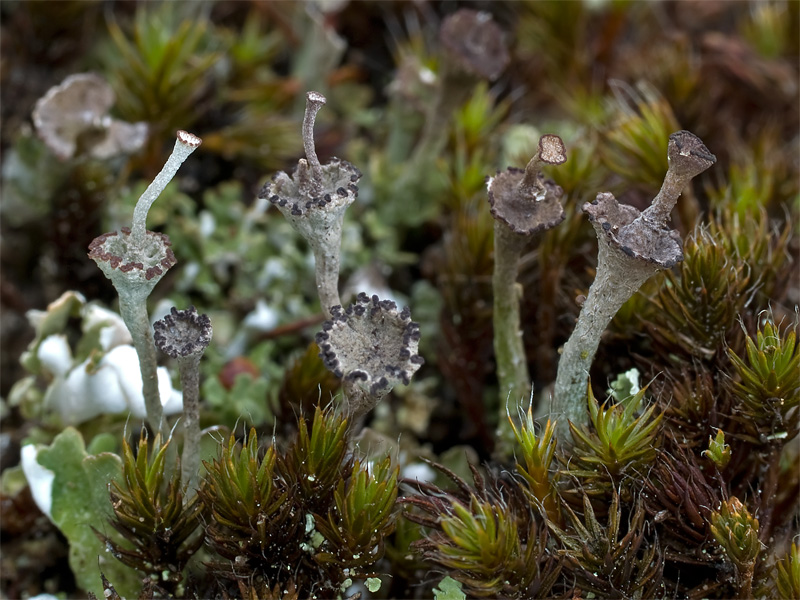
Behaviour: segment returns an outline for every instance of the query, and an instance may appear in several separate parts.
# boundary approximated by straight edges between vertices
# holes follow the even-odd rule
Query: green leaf
[[[117,455],[105,452],[97,455],[87,454],[82,436],[75,428],[68,427],[54,439],[50,447],[41,449],[37,456],[37,462],[55,474],[52,490],[52,519],[69,541],[69,563],[79,586],[103,598],[103,588],[100,576],[101,569],[120,594],[129,597],[135,597],[140,589],[139,577],[137,573],[111,557],[102,543],[92,531],[91,525],[112,532],[105,525],[112,514],[108,493],[108,486],[113,480],[120,481],[122,474],[122,462]]]
[[[435,600],[465,600],[466,596],[462,590],[462,584],[449,576],[447,576],[439,583],[439,587],[433,589],[434,596]]]

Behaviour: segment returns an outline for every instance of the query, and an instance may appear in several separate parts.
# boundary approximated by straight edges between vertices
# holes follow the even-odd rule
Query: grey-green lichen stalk
[[[136,248],[141,248],[144,243],[146,231],[146,217],[152,205],[173,178],[182,164],[191,153],[198,148],[202,141],[199,137],[180,129],[177,133],[177,138],[172,152],[165,165],[138,200],[134,210],[131,230],[131,240]]]
[[[615,314],[643,283],[659,270],[668,269],[683,260],[682,243],[678,231],[667,229],[667,220],[681,193],[690,180],[713,165],[716,160],[698,137],[686,130],[670,134],[668,149],[669,167],[661,189],[649,207],[641,213],[632,206],[619,204],[611,193],[600,193],[593,202],[584,204],[583,211],[587,213],[598,237],[598,259],[597,274],[582,308],[576,327],[563,349],[559,363],[554,395],[554,416],[558,419],[559,439],[566,439],[569,430],[568,419],[577,425],[589,424],[586,403],[589,371],[603,332]]]
[[[199,362],[212,337],[212,328],[210,320],[207,315],[197,313],[196,308],[192,306],[186,310],[177,310],[174,306],[170,313],[154,324],[156,346],[163,352],[178,361],[183,396],[184,442],[181,464],[182,481],[191,489],[196,486],[199,478],[200,454],[199,399]]]
[[[178,131],[175,146],[165,166],[142,195],[136,205],[131,228],[124,227],[120,231],[103,234],[94,239],[89,246],[89,255],[112,282],[119,295],[120,313],[131,335],[139,360],[147,418],[154,431],[160,431],[166,440],[168,432],[163,417],[163,411],[157,380],[156,350],[146,304],[149,295],[168,269],[177,264],[167,235],[146,230],[145,226],[147,214],[154,201],[174,176],[181,164],[203,142],[199,137],[184,131]]]
[[[530,161],[525,170],[510,168],[488,180],[488,192],[491,214],[495,218],[494,235],[493,310],[494,345],[500,393],[500,409],[498,439],[498,453],[502,455],[513,442],[513,434],[507,414],[517,415],[523,400],[528,399],[531,393],[531,386],[522,336],[519,308],[521,290],[516,282],[521,252],[536,233],[552,228],[564,219],[564,211],[560,203],[563,191],[551,181],[546,181],[540,170],[543,164],[560,165],[567,160],[564,144],[560,137],[549,134],[541,137],[537,153]]]
[[[301,159],[291,177],[283,171],[273,176],[273,181],[262,188],[259,197],[266,198],[277,207],[294,228],[307,240],[314,254],[316,283],[321,306],[326,316],[331,317],[331,307],[341,305],[338,288],[340,264],[340,250],[344,213],[357,196],[358,189],[356,184],[361,176],[360,171],[350,163],[334,158],[327,164],[321,165],[316,154],[313,136],[313,130],[316,114],[326,101],[325,97],[316,92],[308,92],[306,110],[302,128],[306,159]]]

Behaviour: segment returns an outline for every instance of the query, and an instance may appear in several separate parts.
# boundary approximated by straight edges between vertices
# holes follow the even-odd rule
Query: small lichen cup
[[[341,305],[338,288],[341,239],[345,211],[357,198],[358,190],[357,184],[362,173],[349,162],[335,158],[325,165],[321,165],[316,154],[313,136],[313,130],[316,114],[327,100],[318,92],[308,92],[306,108],[302,131],[306,159],[300,159],[297,167],[290,177],[286,172],[276,173],[271,182],[263,186],[258,198],[265,198],[275,205],[289,222],[308,242],[312,249],[315,259],[315,273],[317,289],[322,309],[327,317],[331,316],[331,307]]]
[[[204,314],[198,314],[193,305],[188,310],[178,310],[173,306],[170,313],[154,324],[154,340],[157,347],[163,352],[178,361],[183,395],[184,444],[181,462],[182,481],[186,482],[191,490],[199,481],[200,449],[199,404],[199,366],[200,360],[212,337],[212,326],[209,317]]]
[[[344,310],[339,306],[332,307],[332,319],[325,322],[316,338],[324,364],[337,377],[342,378],[347,407],[348,418],[353,422],[368,412],[399,383],[407,385],[414,374],[425,361],[417,352],[420,338],[419,325],[411,320],[410,310],[406,307],[398,312],[396,304],[388,300],[380,300],[376,294],[371,297],[361,292],[354,303]]]

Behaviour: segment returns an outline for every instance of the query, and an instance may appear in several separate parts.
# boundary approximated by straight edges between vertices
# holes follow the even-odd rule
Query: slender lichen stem
[[[311,245],[315,259],[315,272],[316,284],[321,306],[326,318],[331,318],[330,308],[341,304],[338,286],[340,263],[340,243],[342,226],[341,222],[335,222],[324,237],[318,241],[312,241]]]
[[[307,163],[310,167],[311,173],[311,177],[309,183],[310,188],[309,191],[311,197],[317,197],[321,195],[323,191],[322,176],[323,178],[322,167],[315,150],[314,131],[314,127],[316,116],[321,107],[326,103],[326,98],[317,92],[311,91],[307,93],[307,99],[302,128],[302,136]]]
[[[595,201],[582,207],[592,219],[599,242],[597,275],[582,309],[575,329],[564,347],[559,363],[555,389],[554,410],[558,419],[558,436],[564,441],[569,431],[568,419],[578,425],[587,424],[587,387],[590,368],[604,330],[616,313],[650,276],[683,260],[679,234],[667,228],[670,214],[682,192],[692,179],[713,165],[716,159],[697,136],[687,131],[679,131],[670,135],[667,149],[668,169],[660,191],[646,210],[634,217],[635,208],[618,204],[610,193],[599,194]]]
[[[540,173],[540,169],[543,162],[538,153],[531,158],[525,169],[524,177],[520,182],[518,187],[520,194],[526,195],[530,195],[545,191],[542,185],[539,177]]]
[[[177,132],[177,138],[172,152],[165,165],[138,200],[134,210],[131,232],[131,241],[135,248],[139,249],[143,247],[146,228],[146,218],[151,206],[172,179],[184,161],[201,144],[201,138],[182,130]]]
[[[447,134],[454,112],[462,106],[472,95],[477,79],[463,74],[450,73],[449,69],[445,67],[435,98],[427,113],[423,130],[420,138],[407,165],[406,174],[412,177],[418,176],[421,168],[428,166],[432,160],[439,156],[447,141]]]
[[[612,248],[604,236],[599,239],[597,277],[591,286],[574,330],[564,347],[559,362],[555,390],[555,399],[558,440],[567,440],[569,433],[568,419],[579,425],[587,421],[587,389],[589,372],[603,333],[613,317],[627,300],[639,289],[642,284],[658,270],[653,264],[628,258],[616,248]]]
[[[200,438],[201,434],[199,422],[199,370],[200,354],[192,354],[178,359],[183,398],[183,413],[184,443],[181,464],[182,481],[187,485],[190,490],[195,488],[199,480],[200,454]]]
[[[640,219],[658,227],[664,227],[669,219],[672,211],[676,204],[683,190],[691,180],[691,177],[687,177],[676,174],[672,171],[668,171],[663,182],[662,186],[649,207],[642,212]]]
[[[513,445],[514,438],[508,414],[517,415],[522,402],[530,397],[531,387],[520,324],[519,301],[520,287],[517,283],[518,266],[521,252],[530,238],[513,232],[504,224],[496,221],[494,229],[493,313],[494,345],[500,392],[500,403],[498,429],[498,451],[502,452],[502,447]]]
[[[163,417],[163,409],[158,386],[156,350],[153,337],[153,332],[149,319],[146,306],[146,299],[131,298],[126,295],[120,294],[120,314],[129,331],[138,356],[143,385],[143,393],[148,422],[154,432],[160,432],[163,439],[167,439],[168,435],[167,425]]]
[[[346,402],[347,407],[346,412],[347,417],[355,431],[359,430],[364,420],[365,415],[376,406],[382,396],[372,396],[361,388],[357,382],[345,379],[342,383],[342,389]]]

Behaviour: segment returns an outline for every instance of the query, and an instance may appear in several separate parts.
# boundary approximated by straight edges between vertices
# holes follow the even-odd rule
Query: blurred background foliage
[[[685,239],[686,261],[653,279],[616,316],[591,373],[601,417],[616,409],[601,406],[608,380],[637,366],[663,421],[626,414],[618,428],[648,426],[639,444],[659,438],[671,454],[655,461],[660,497],[648,500],[652,513],[669,510],[670,473],[692,473],[712,426],[741,441],[724,476],[726,492],[742,494],[755,480],[768,482],[798,463],[796,457],[769,462],[772,436],[797,421],[775,422],[752,404],[747,353],[763,352],[764,310],[786,344],[800,298],[800,184],[798,58],[800,2],[776,0],[757,2],[503,1],[111,2],[6,0],[0,4],[2,43],[0,66],[2,177],[2,326],[3,468],[17,463],[22,439],[51,440],[58,426],[28,418],[49,382],[47,373],[34,373],[25,390],[11,388],[26,375],[17,359],[35,335],[24,316],[73,289],[113,309],[114,290],[85,255],[90,240],[127,222],[135,200],[163,163],[176,129],[188,129],[205,142],[154,206],[147,227],[170,235],[179,262],[151,296],[152,316],[193,303],[214,322],[214,340],[203,364],[204,425],[254,425],[262,432],[292,434],[296,414],[310,415],[317,398],[328,399],[339,383],[322,367],[311,342],[321,317],[309,248],[274,208],[255,199],[260,186],[277,170],[290,170],[302,152],[300,126],[306,90],[314,89],[328,96],[316,127],[317,151],[323,161],[337,155],[363,170],[358,201],[346,215],[342,254],[343,301],[364,290],[408,304],[421,325],[426,365],[412,386],[387,398],[370,426],[432,458],[460,444],[482,460],[490,457],[497,416],[491,317],[492,223],[486,204],[485,177],[509,166],[525,166],[541,133],[558,133],[567,145],[569,162],[548,174],[565,190],[566,220],[528,246],[521,265],[523,334],[536,393],[546,399],[559,356],[593,278],[596,244],[579,207],[603,190],[640,209],[649,204],[664,178],[668,134],[682,128],[698,134],[719,160],[679,201],[672,222]],[[36,136],[30,120],[35,101],[70,74],[88,71],[102,75],[115,91],[114,118],[148,124],[148,141],[137,153],[100,160],[84,154],[60,162]],[[511,62],[495,81],[477,80],[438,130],[437,154],[419,158],[446,61],[437,33],[443,18],[461,7],[488,10],[504,31]],[[564,569],[601,595],[608,592],[576,559],[581,527],[621,554],[630,543],[603,524],[627,510],[637,544],[652,534],[641,522],[642,506],[616,478],[591,470],[604,461],[597,430],[584,431],[580,465],[564,465],[558,477],[571,482],[572,531],[552,530],[567,548]],[[386,551],[397,574],[390,593],[406,598],[418,568],[402,549],[416,534],[402,521]],[[676,591],[688,593],[693,581],[675,583],[673,562],[658,550],[656,574],[641,557],[629,557],[632,590],[657,590],[662,572]],[[73,585],[55,567],[64,557],[51,525],[37,521],[44,543],[27,550],[48,557],[43,581],[59,590]],[[459,544],[459,510],[448,508],[449,530],[431,557]],[[122,415],[83,425],[83,435],[122,428]],[[768,518],[787,524],[791,519],[790,503],[778,493]],[[38,588],[30,573],[16,573],[10,597]],[[464,504],[484,513],[499,501],[486,491]],[[683,522],[674,543],[710,536],[708,528],[688,533]],[[79,323],[69,318],[62,328],[74,346],[81,338]],[[42,517],[15,499],[18,523]],[[696,453],[679,467],[666,463],[683,451]],[[523,510],[525,527],[546,542]],[[755,494],[751,508],[765,508],[764,495]]]

